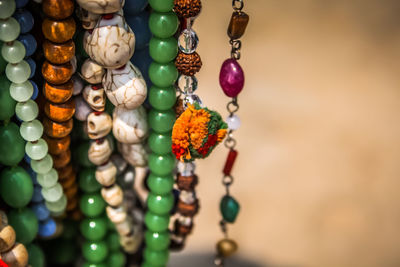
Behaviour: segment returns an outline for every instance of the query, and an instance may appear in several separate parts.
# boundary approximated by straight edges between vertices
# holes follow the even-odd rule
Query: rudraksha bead
[[[47,16],[57,20],[61,20],[71,16],[74,10],[74,1],[72,0],[43,0],[42,3],[42,9],[43,11]]]
[[[74,41],[70,40],[64,43],[59,44],[57,43],[53,43],[47,40],[46,39],[43,43],[43,50],[45,58],[49,61],[54,64],[61,64],[69,62],[73,57],[75,54],[75,46]]]
[[[192,76],[196,73],[201,69],[202,63],[201,59],[198,53],[196,52],[190,54],[186,54],[180,51],[179,52],[175,60],[175,65],[177,69],[180,73],[188,76]]]
[[[200,12],[202,7],[201,1],[199,0],[175,0],[174,3],[174,10],[175,12],[179,17],[188,18],[197,16]]]
[[[193,190],[196,185],[198,181],[198,177],[195,175],[187,176],[183,176],[180,174],[178,174],[176,182],[179,189],[182,190],[190,191]]]

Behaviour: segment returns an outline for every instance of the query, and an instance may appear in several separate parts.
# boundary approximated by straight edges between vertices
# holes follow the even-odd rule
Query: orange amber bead
[[[71,199],[70,199],[67,204],[66,210],[69,211],[70,211],[74,210],[77,206],[78,202],[78,198],[76,197]]]
[[[75,46],[74,41],[70,40],[64,43],[59,44],[51,42],[47,40],[46,39],[43,43],[43,50],[45,58],[52,63],[57,64],[61,64],[69,62],[73,57],[75,54]]]
[[[52,155],[53,161],[53,167],[57,169],[60,168],[62,168],[68,165],[68,164],[71,160],[71,151],[68,149],[67,151],[57,155]]]
[[[50,102],[46,102],[44,107],[44,111],[47,116],[48,117],[52,120],[58,122],[62,122],[67,121],[72,118],[75,112],[75,103],[73,98],[72,98],[65,103],[59,104],[55,104]]]
[[[71,132],[73,125],[73,119],[71,119],[65,122],[59,123],[60,122],[55,122],[46,117],[44,117],[43,122],[44,130],[45,134],[51,137],[56,138],[62,138],[66,136]]]
[[[59,181],[63,188],[66,189],[70,188],[75,182],[76,180],[76,175],[77,174],[73,173],[71,175],[64,179],[60,180]]]
[[[64,19],[72,15],[72,14],[74,10],[74,1],[72,0],[43,0],[42,3],[42,9],[45,14],[50,17],[59,20]]]
[[[67,83],[59,85],[55,85],[45,82],[43,88],[43,93],[46,99],[54,103],[63,103],[69,100],[71,97],[73,93],[73,89],[74,85],[71,79]]]
[[[47,82],[58,85],[66,83],[71,77],[73,73],[73,67],[71,63],[69,62],[64,64],[58,65],[54,65],[49,62],[50,61],[45,61],[43,64],[42,69],[42,73],[43,77]]]
[[[56,43],[63,43],[72,39],[76,29],[76,25],[74,20],[71,16],[70,18],[63,20],[58,21],[47,18],[45,18],[42,24],[42,31],[46,39]]]
[[[67,188],[64,192],[66,196],[68,201],[75,197],[76,197],[78,189],[78,187],[76,183],[74,185],[69,188]]]
[[[71,140],[69,135],[66,136],[66,137],[59,139],[49,137],[45,135],[43,137],[46,142],[47,142],[48,148],[48,152],[53,155],[57,155],[67,151],[70,145]]]
[[[72,175],[74,173],[72,163],[68,164],[66,167],[58,169],[57,170],[58,176],[60,181],[66,179]]]

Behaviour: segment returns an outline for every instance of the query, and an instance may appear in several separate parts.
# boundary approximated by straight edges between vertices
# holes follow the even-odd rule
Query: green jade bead
[[[96,217],[102,214],[104,211],[106,205],[102,197],[99,193],[93,194],[94,193],[90,194],[87,193],[82,196],[80,200],[80,207],[83,214],[88,217]]]
[[[16,7],[16,5],[15,0],[0,0],[0,19],[6,19],[12,16],[15,11]]]
[[[109,266],[105,263],[92,263],[87,262],[83,263],[81,267],[112,267],[110,266]]]
[[[33,185],[32,180],[29,174],[21,167],[15,167],[3,169],[0,175],[0,194],[3,200],[10,206],[14,208],[21,208],[27,205],[30,201],[32,197],[33,193]]]
[[[169,246],[170,242],[169,233],[168,231],[158,232],[156,232],[146,231],[145,235],[145,239],[146,247],[154,251],[159,251],[166,250]]]
[[[42,188],[41,192],[43,196],[44,199],[49,202],[56,202],[62,198],[63,194],[63,189],[60,183],[56,183],[54,186],[45,188]]]
[[[150,148],[154,153],[162,155],[163,154],[172,153],[172,148],[171,150],[172,145],[171,132],[168,132],[163,134],[152,131],[149,137],[148,142]]]
[[[43,159],[46,155],[48,151],[48,146],[45,140],[41,138],[39,140],[31,142],[27,142],[25,146],[25,151],[28,156],[32,159],[37,160]]]
[[[11,84],[10,82],[5,75],[1,75],[0,78],[0,120],[8,120],[14,115],[17,102],[13,99],[9,89]]]
[[[171,131],[175,122],[176,114],[175,116],[175,111],[171,109],[163,111],[159,111],[155,109],[151,109],[149,113],[148,114],[148,121],[149,125],[154,131],[159,133],[163,133]]]
[[[4,42],[10,42],[16,40],[20,33],[20,26],[17,20],[12,17],[9,17],[4,20],[0,21],[0,40]],[[2,12],[1,10],[0,13]]]
[[[82,191],[86,193],[91,193],[98,192],[101,188],[102,186],[98,182],[95,177],[95,173],[96,169],[94,167],[92,168],[85,168],[81,171],[79,173],[79,186]]]
[[[7,64],[5,72],[7,77],[11,82],[16,83],[22,83],[28,80],[29,77],[31,73],[31,70],[29,64],[24,60],[23,60],[15,64],[11,63]]]
[[[107,244],[103,241],[95,242],[91,241],[87,241],[83,243],[82,248],[82,254],[85,259],[90,262],[96,263],[100,263],[104,261],[106,258],[108,254],[108,248]]]
[[[29,261],[28,262],[31,267],[44,267],[46,266],[46,262],[44,253],[42,249],[38,246],[34,244],[30,243],[32,244],[27,245],[27,249],[29,257]]]
[[[51,267],[59,265],[66,266],[75,266],[71,263],[78,258],[77,253],[77,245],[76,240],[57,239],[53,240],[49,240],[45,242],[49,244],[47,247],[46,252],[47,258],[51,264],[48,264],[48,267],[52,266]]]
[[[49,211],[54,214],[58,214],[62,213],[65,209],[67,204],[67,199],[65,195],[63,194],[61,198],[58,200],[54,202],[45,201],[45,204]]]
[[[83,143],[82,143],[76,148],[78,149],[73,150],[74,155],[73,159],[75,159],[76,163],[84,167],[91,167],[96,166],[89,160],[88,155],[88,151],[90,147],[90,142],[88,141]]]
[[[176,101],[176,89],[172,86],[163,88],[155,87],[157,86],[152,86],[149,91],[149,101],[152,107],[161,111],[170,109],[175,105]]]
[[[34,100],[30,99],[28,101],[24,102],[20,102],[16,104],[15,112],[18,117],[19,118],[24,121],[31,121],[37,118],[39,111],[38,105],[37,104]]]
[[[149,155],[148,166],[149,164],[149,169],[155,174],[160,176],[164,176],[170,174],[174,168],[175,166],[175,159],[172,153],[163,155],[160,155],[152,153]]]
[[[36,173],[40,174],[44,174],[49,172],[53,166],[53,160],[52,158],[48,153],[43,159],[39,160],[31,160],[31,164],[30,162],[31,167]]]
[[[25,102],[29,100],[32,97],[34,90],[32,83],[28,80],[22,83],[11,83],[10,87],[9,88],[10,94],[13,99],[18,102]]]
[[[230,223],[232,223],[235,221],[240,209],[240,206],[238,202],[232,197],[228,195],[226,195],[221,199],[220,206],[220,211],[222,215],[224,220]]]
[[[77,237],[79,233],[78,232],[78,222],[70,220],[64,220],[63,223],[63,232],[60,238],[70,240],[75,240]]]
[[[172,0],[150,0],[148,1],[153,10],[154,10],[158,12],[167,12],[172,10],[174,6],[174,1]]]
[[[112,232],[108,234],[106,238],[106,241],[109,247],[109,250],[112,251],[118,251],[120,248],[120,241],[119,236],[116,232]]]
[[[169,252],[168,250],[156,251],[150,250],[150,249],[146,247],[144,250],[144,259],[148,262],[149,266],[164,266],[167,264],[169,257]]]
[[[15,41],[8,43],[4,43],[2,46],[1,52],[2,56],[7,62],[12,63],[17,63],[24,59],[26,52],[25,46],[19,41],[15,40]]]
[[[169,214],[165,215],[158,215],[154,213],[150,212],[146,212],[144,220],[146,225],[148,229],[154,232],[161,232],[167,230],[169,225],[170,218]]]
[[[163,88],[164,87],[168,87],[174,84],[178,77],[178,72],[174,63],[175,62],[172,62],[164,64],[158,63],[153,61],[150,65],[148,71],[149,77],[151,81],[155,86]]]
[[[40,185],[44,188],[48,188],[53,186],[57,183],[58,179],[58,175],[57,171],[53,168],[51,168],[49,172],[42,174],[37,174],[37,180]]]
[[[125,254],[120,251],[115,251],[111,253],[110,253],[107,258],[107,266],[117,267],[121,267],[125,266],[126,262],[126,258]]]
[[[39,225],[38,224],[38,220],[34,212],[30,208],[26,207],[19,210],[11,210],[8,214],[8,220],[9,224],[13,227],[16,233],[16,241],[26,245],[32,242],[36,236],[38,232]]]
[[[169,213],[172,208],[174,204],[174,197],[172,193],[164,195],[156,195],[152,193],[151,192],[148,196],[147,201],[148,209],[152,212],[158,215],[165,215]]]
[[[172,191],[174,182],[174,178],[172,174],[173,173],[170,173],[164,176],[160,176],[153,173],[150,173],[149,177],[147,181],[147,184],[151,192],[160,195],[166,194]]]
[[[9,166],[13,166],[19,163],[23,159],[25,152],[25,143],[19,132],[18,126],[15,123],[11,122],[6,125],[0,127],[0,163]]]
[[[34,141],[40,139],[43,134],[43,126],[41,122],[39,120],[35,119],[35,120],[22,123],[19,130],[20,134],[24,140],[29,141]]]
[[[102,217],[98,217],[100,218],[85,218],[80,224],[80,230],[82,235],[87,239],[93,241],[99,241],[103,239],[106,236],[108,228],[106,218]]]
[[[149,46],[149,53],[152,59],[157,62],[160,63],[164,63],[164,64],[174,60],[178,52],[178,44],[176,38],[172,37],[166,38],[161,38],[153,37],[150,39]]]
[[[177,15],[174,12],[171,11],[167,12],[153,12],[150,14],[149,21],[149,27],[154,36],[161,38],[166,38],[170,37],[174,35],[178,28],[179,22]]]

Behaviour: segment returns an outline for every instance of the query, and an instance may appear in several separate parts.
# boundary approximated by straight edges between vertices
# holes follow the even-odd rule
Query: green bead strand
[[[175,82],[178,77],[178,72],[174,63],[170,62],[165,64],[159,63],[153,61],[150,65],[149,68],[148,72],[149,76],[150,79],[153,84],[159,87],[166,87],[171,86]],[[7,72],[7,67],[6,70]]]
[[[166,38],[170,37],[174,35],[178,28],[179,22],[177,15],[174,12],[170,11],[168,12],[152,12],[149,18],[149,27],[154,36],[161,38]]]
[[[2,21],[0,21],[0,40],[4,42],[10,42],[16,40],[20,33],[20,26],[17,20],[12,17],[7,17],[9,18],[6,18]],[[1,11],[0,11],[1,14],[3,12]]]
[[[16,40],[10,43],[4,43],[2,47],[1,52],[2,56],[7,62],[15,64],[19,62],[24,59],[26,52],[25,46],[19,41]]]
[[[148,1],[151,6],[155,11],[160,12],[167,12],[173,9],[174,3],[174,1],[172,0],[150,0]]]
[[[175,105],[176,101],[176,89],[172,86],[161,88],[154,86],[152,86],[149,91],[149,101],[153,108],[157,109],[162,111],[170,109]]]
[[[152,59],[157,62],[160,63],[167,63],[175,59],[176,56],[178,52],[178,46],[177,41],[174,37],[164,38],[152,37],[149,43],[149,53]]]
[[[5,72],[7,77],[11,82],[16,83],[21,83],[27,81],[31,73],[31,70],[29,64],[24,60],[21,61],[15,64],[8,63]]]
[[[168,231],[160,232],[155,232],[147,231],[145,234],[145,241],[148,248],[154,251],[159,251],[166,250],[169,246],[170,242],[169,233]]]
[[[158,215],[165,215],[169,213],[173,206],[174,202],[174,197],[172,193],[171,193],[164,195],[156,195],[152,193],[151,192],[148,196],[147,200],[148,210]]]
[[[8,205],[14,208],[21,208],[27,205],[30,201],[33,195],[33,185],[32,180],[29,174],[21,167],[17,166],[17,167],[3,169],[0,175],[0,194],[2,198],[6,203]]]
[[[25,146],[25,151],[28,156],[32,159],[37,160],[43,159],[46,155],[48,151],[48,146],[46,142],[46,141],[41,138],[39,140],[31,142],[27,142]]]
[[[38,232],[38,220],[34,212],[30,208],[26,207],[19,210],[14,209],[9,212],[8,217],[9,224],[13,227],[16,233],[16,241],[21,243],[25,245],[31,243],[36,236]]]

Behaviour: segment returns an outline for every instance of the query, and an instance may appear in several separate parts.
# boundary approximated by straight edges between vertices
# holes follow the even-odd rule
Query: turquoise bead
[[[19,210],[11,210],[8,214],[8,219],[9,223],[14,229],[16,233],[16,241],[26,245],[32,242],[36,236],[38,232],[39,227],[37,218],[34,212],[30,208],[26,207]]]
[[[46,262],[44,253],[42,249],[38,246],[34,244],[30,244],[26,247],[28,252],[29,258],[28,264],[32,267],[44,267],[46,266]]]
[[[150,173],[149,177],[147,181],[147,184],[151,191],[152,192],[156,194],[161,195],[166,194],[172,191],[174,182],[174,179],[172,173],[170,173],[164,176],[160,176],[153,173]]]
[[[3,169],[0,175],[0,194],[3,200],[10,206],[14,208],[21,208],[27,205],[30,201],[33,195],[33,185],[32,180],[30,176],[23,168],[18,166],[18,167],[9,168]]]
[[[108,254],[108,248],[107,244],[103,241],[95,242],[91,241],[87,241],[83,243],[82,248],[82,254],[85,259],[90,262],[96,263],[100,263],[104,261],[106,258]]]
[[[31,121],[37,118],[39,111],[38,106],[34,100],[30,99],[29,100],[25,102],[21,102],[17,103],[15,110],[15,112],[18,117],[19,118],[24,121]]]
[[[85,168],[79,172],[79,185],[81,190],[86,193],[91,193],[98,192],[101,188],[101,186],[96,179],[95,174],[95,170],[97,170],[93,167],[94,168]]]
[[[164,154],[171,153],[172,151],[171,147],[172,145],[171,132],[168,132],[163,134],[152,131],[149,137],[148,142],[150,148],[154,153],[159,154]]]
[[[111,253],[110,254],[107,259],[108,266],[119,267],[124,267],[126,263],[126,258],[125,254],[120,251],[115,251]]]
[[[11,43],[4,43],[1,49],[1,52],[2,56],[7,62],[12,63],[17,63],[24,59],[26,52],[25,47],[20,41],[16,40]]]
[[[61,199],[61,198],[63,195],[63,189],[61,185],[57,182],[56,184],[51,187],[43,187],[41,191],[44,199],[48,202],[56,202]]]
[[[61,198],[58,200],[54,202],[45,201],[45,204],[49,211],[53,213],[53,214],[57,214],[61,213],[65,210],[67,203],[67,199],[65,195],[63,194]]]
[[[9,89],[11,84],[5,75],[1,75],[0,78],[0,120],[8,120],[14,115],[15,111],[16,101],[13,99]]]
[[[16,40],[20,33],[20,26],[18,22],[15,18],[11,17],[8,18],[2,21],[0,21],[0,40],[4,42],[10,42]]]
[[[153,37],[150,39],[149,46],[149,53],[153,60],[159,63],[164,63],[164,64],[174,60],[178,52],[178,46],[176,38],[172,37],[166,38],[161,38]]]
[[[145,248],[144,253],[144,259],[150,264],[152,264],[149,266],[164,266],[167,264],[169,257],[169,251],[167,250],[159,251],[155,251],[148,249],[150,248]]]
[[[99,193],[94,194],[90,194],[86,193],[81,197],[80,202],[80,207],[83,214],[88,217],[96,217],[100,215],[104,212],[105,206],[105,202],[102,197]]]
[[[45,157],[48,151],[48,146],[46,142],[46,141],[41,138],[39,140],[31,142],[27,142],[25,147],[25,151],[28,156],[32,159],[37,160],[39,160]]]
[[[174,1],[172,0],[150,0],[148,1],[150,5],[153,9],[154,10],[158,12],[167,12],[172,10],[174,5]]]
[[[27,122],[23,122],[20,127],[19,131],[22,138],[26,140],[27,141],[33,141],[37,140],[42,136],[43,132],[43,126],[41,122],[36,119],[35,120]]]
[[[108,228],[107,226],[107,222],[106,218],[102,217],[98,217],[100,218],[85,218],[80,224],[80,230],[82,235],[87,239],[93,241],[99,241],[103,239],[107,233]]]
[[[149,126],[155,131],[159,133],[164,133],[172,130],[173,126],[174,125],[176,116],[174,110],[171,109],[163,111],[159,111],[155,109],[151,109],[149,113],[148,114],[148,118]]]
[[[167,215],[158,215],[154,213],[150,212],[147,212],[145,215],[145,223],[147,227],[150,231],[159,232],[161,232],[167,230],[169,225],[170,217],[167,213]]]
[[[51,168],[49,172],[42,174],[37,174],[37,182],[44,188],[52,187],[53,186],[57,183],[58,179],[58,172],[53,168]]]
[[[29,64],[24,60],[23,60],[18,63],[14,64],[9,63],[7,64],[5,72],[7,77],[11,82],[16,83],[21,83],[26,81],[30,77],[31,71]]]
[[[16,9],[16,5],[15,0],[0,0],[0,19],[6,19],[12,16]]]
[[[0,163],[4,165],[13,166],[19,163],[23,159],[25,152],[25,143],[19,132],[18,126],[15,123],[11,122],[6,125],[0,127]]]
[[[169,12],[162,13],[158,12],[152,12],[149,18],[149,27],[154,36],[161,38],[167,38],[173,36],[177,30],[178,29],[179,21],[175,13],[171,11]]]
[[[174,202],[174,197],[172,193],[164,195],[156,195],[152,193],[151,192],[148,196],[147,201],[148,209],[152,212],[158,215],[165,215],[169,213],[173,206]]]
[[[163,176],[167,175],[171,173],[175,166],[175,159],[172,153],[163,155],[156,155],[158,154],[151,153],[149,156],[149,160],[148,164],[151,171],[152,172],[157,175]]]
[[[28,80],[22,83],[11,83],[9,91],[12,98],[16,101],[21,102],[25,102],[29,100],[32,97],[34,90],[32,83]]]
[[[172,62],[164,64],[159,63],[155,62],[152,62],[149,67],[148,73],[151,81],[155,86],[160,87],[168,87],[174,84],[178,76],[178,72],[174,63]]]
[[[110,252],[111,251],[118,251],[120,247],[120,242],[119,235],[115,232],[110,232],[107,237],[106,240],[107,244],[108,244]]]
[[[240,209],[240,206],[238,202],[232,197],[228,195],[226,195],[221,199],[220,206],[220,211],[222,215],[224,220],[230,223],[232,223],[235,221]]]
[[[53,160],[52,158],[48,153],[43,159],[39,160],[31,160],[31,168],[37,173],[43,174],[49,172],[53,166]]]
[[[162,111],[170,109],[175,105],[176,101],[176,89],[172,86],[163,88],[155,87],[157,86],[152,86],[149,91],[149,95],[148,97],[149,101],[153,108],[157,109]]]
[[[156,232],[146,231],[145,236],[145,240],[146,246],[150,249],[154,251],[159,251],[166,250],[169,246],[170,242],[169,233],[168,231],[158,232]]]

